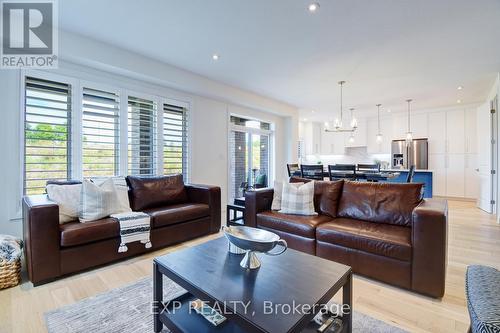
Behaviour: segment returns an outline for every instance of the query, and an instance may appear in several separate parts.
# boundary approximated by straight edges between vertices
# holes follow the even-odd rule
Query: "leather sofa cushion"
[[[341,195],[344,181],[340,180],[338,181],[315,181],[315,202],[316,210],[319,214],[326,215],[333,218],[337,217],[339,200]]]
[[[405,261],[411,261],[412,254],[411,239],[411,228],[402,226],[368,222],[358,220],[343,218],[337,218],[331,222],[320,224],[316,230],[316,241],[329,243],[370,253]]]
[[[308,216],[284,214],[273,211],[268,211],[257,214],[257,226],[281,231],[309,238],[315,238],[315,230],[318,225],[332,220],[332,218],[324,215]]]
[[[148,209],[144,210],[144,212],[150,215],[151,219],[152,227],[156,228],[160,227],[188,221],[204,217],[208,217],[210,214],[210,210],[208,204],[194,204],[189,203],[185,204],[180,204],[163,207]]]
[[[338,206],[340,198],[342,191],[344,180],[339,180],[337,181],[315,181],[314,200],[315,210],[318,214],[325,215],[335,218],[337,216]],[[290,177],[290,183],[302,182],[307,183],[313,180],[299,177]]]
[[[117,220],[112,218],[106,218],[99,220],[83,223],[76,221],[67,223],[60,225],[61,237],[61,246],[66,247],[90,243],[93,242],[118,237],[120,233],[119,224]]]
[[[339,217],[349,218],[404,226],[411,226],[412,220],[412,213],[415,208],[422,200],[422,190],[423,184],[413,183],[406,184],[388,183],[356,182],[346,181],[345,180],[340,200],[338,212]]]
[[[141,211],[145,209],[163,206],[171,204],[175,204],[188,202],[187,192],[184,186],[183,177],[179,173],[179,175],[155,177],[144,177],[128,176],[126,179],[130,189],[129,195],[131,207],[133,211]]]

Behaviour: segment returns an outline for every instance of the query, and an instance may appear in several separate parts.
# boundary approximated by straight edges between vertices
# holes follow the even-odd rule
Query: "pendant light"
[[[354,143],[355,141],[354,133],[353,131],[350,135],[348,141],[349,139],[349,143]]]
[[[343,86],[345,83],[345,81],[339,81],[338,83],[340,86],[340,119],[338,118],[335,119],[335,129],[338,130],[342,128],[343,126],[342,122],[343,120]]]
[[[353,129],[356,129],[358,125],[357,120],[354,116],[354,110],[355,110],[354,108],[350,108],[351,114],[350,113],[351,118],[351,122],[350,124]]]
[[[347,82],[345,81],[339,81],[338,83],[340,86],[340,118],[338,117],[337,116],[333,122],[333,129],[329,126],[325,126],[325,131],[328,132],[354,132],[357,128],[358,125],[357,120],[353,115],[353,113],[354,109],[352,107],[351,112],[351,117],[350,128],[343,128],[343,85]],[[327,123],[324,124],[327,125]]]
[[[412,99],[407,99],[406,101],[408,105],[408,127],[406,135],[406,142],[407,146],[411,145],[411,144],[413,140],[413,135],[411,131],[411,127],[410,118],[411,120],[410,113],[410,104],[412,101]]]
[[[380,124],[380,108],[381,104],[377,104],[378,112],[378,118],[377,116],[378,124],[378,131],[376,137],[376,141],[379,145],[382,142],[383,138],[382,133],[381,135]]]

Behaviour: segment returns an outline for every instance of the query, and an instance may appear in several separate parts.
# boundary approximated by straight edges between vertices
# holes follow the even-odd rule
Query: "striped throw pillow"
[[[110,178],[98,185],[89,180],[84,179],[82,183],[82,192],[80,206],[79,218],[80,222],[88,222],[98,220],[107,217],[116,212],[119,211],[119,204],[117,200],[117,192],[112,178]]]

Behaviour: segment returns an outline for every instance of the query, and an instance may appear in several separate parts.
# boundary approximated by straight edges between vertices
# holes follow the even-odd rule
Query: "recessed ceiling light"
[[[313,110],[311,110],[311,113],[315,113],[315,111]]]
[[[462,101],[461,99],[457,99],[457,103],[459,104],[463,102]]]
[[[457,90],[462,90],[463,88],[463,86],[459,86],[458,85]]]
[[[219,60],[219,55],[217,54],[213,54],[212,57],[213,60],[215,61]]]
[[[391,109],[387,109],[387,112],[390,113],[391,113]]]
[[[310,4],[309,3],[308,8],[309,12],[314,13],[318,10],[320,6],[318,2],[314,2]]]
[[[307,121],[308,119],[307,118],[303,118],[303,121]]]

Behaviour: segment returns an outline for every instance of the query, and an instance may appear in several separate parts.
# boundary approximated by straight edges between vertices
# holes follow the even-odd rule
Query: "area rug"
[[[153,332],[153,324],[151,312],[152,286],[152,279],[148,277],[130,285],[112,290],[93,297],[88,298],[73,304],[45,313],[47,328],[49,333],[67,333],[86,332],[101,333],[117,332],[124,333]],[[353,317],[353,332],[394,333],[404,333],[405,331],[358,312],[354,310]],[[164,300],[172,299],[185,292],[183,289],[170,280],[164,277]],[[163,333],[169,333],[166,328]]]

